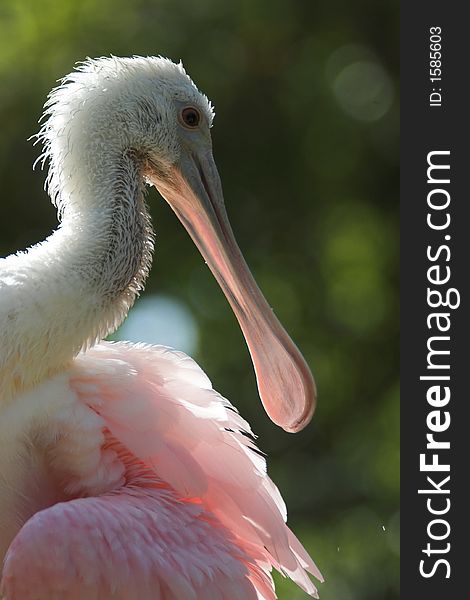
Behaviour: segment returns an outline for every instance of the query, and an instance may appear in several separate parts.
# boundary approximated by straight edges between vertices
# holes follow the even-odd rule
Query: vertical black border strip
[[[466,382],[470,367],[469,316],[470,201],[467,183],[470,173],[470,65],[470,25],[464,16],[465,3],[429,1],[425,2],[402,2],[401,7],[401,168],[401,375],[402,387],[401,410],[401,592],[404,599],[443,599],[467,596],[469,524],[470,518],[466,511],[470,503],[470,400]],[[430,82],[430,27],[441,27],[442,82]],[[450,150],[450,156],[437,155],[434,161],[450,165],[450,184],[427,182],[428,152]],[[427,450],[428,417],[435,409],[441,412],[431,423],[445,423],[447,411],[451,420],[448,429],[434,435],[434,439],[450,442],[450,449]],[[427,287],[445,292],[451,288],[458,290],[461,305],[454,309],[442,306],[434,309],[428,305]],[[434,385],[448,386],[451,394],[448,404],[433,408],[427,400],[427,391]],[[434,212],[428,205],[428,194],[433,188],[446,190],[450,196],[449,208]],[[449,336],[450,340],[433,340],[433,347],[451,351],[449,355],[434,355],[433,362],[441,365],[450,364],[450,369],[428,369],[428,344],[430,336]],[[428,465],[437,452],[439,464],[450,464],[450,472],[425,472],[420,470],[420,456],[425,452]],[[448,333],[437,330],[437,319],[431,318],[431,329],[426,318],[433,312],[447,313],[451,324]],[[445,230],[433,230],[427,223],[428,212],[443,223],[447,212],[452,220]],[[431,275],[443,277],[450,270],[449,283],[434,285],[428,281],[428,268],[440,265]],[[429,106],[432,87],[442,94],[441,106]],[[420,376],[449,376],[451,380],[420,380]],[[445,201],[446,193],[436,191],[431,200]],[[418,493],[418,489],[435,491],[437,487],[450,493]],[[432,510],[449,510],[441,515],[429,513],[428,500]],[[444,170],[434,170],[436,178],[446,179]],[[439,255],[433,262],[427,256],[428,246],[432,256]],[[420,560],[424,572],[431,576],[420,575]],[[443,316],[439,323],[444,326],[448,319]],[[451,295],[451,303],[455,303],[457,292]],[[427,480],[427,475],[434,480],[434,485]],[[449,474],[451,479],[442,483]]]

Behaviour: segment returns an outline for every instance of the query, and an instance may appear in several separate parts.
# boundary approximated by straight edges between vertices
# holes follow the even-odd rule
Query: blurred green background
[[[39,129],[37,123],[46,95],[57,79],[71,70],[76,60],[102,55],[161,54],[183,62],[193,79],[215,104],[214,148],[234,231],[255,276],[283,324],[295,339],[315,373],[319,391],[319,408],[311,425],[299,435],[288,435],[271,424],[261,408],[247,350],[235,320],[218,287],[179,222],[153,189],[148,196],[157,233],[156,261],[147,288],[118,337],[150,336],[152,341],[171,342],[192,353],[211,378],[216,388],[233,401],[258,434],[260,447],[268,453],[270,473],[282,491],[289,507],[289,522],[323,571],[327,583],[319,587],[322,600],[373,600],[398,598],[399,513],[398,388],[398,275],[398,116],[397,93],[398,59],[398,5],[397,1],[299,0],[0,0],[0,176],[3,190],[0,217],[0,254],[5,255],[43,239],[55,226],[55,213],[42,189],[45,174],[30,168],[40,151],[25,140]],[[298,600],[307,597],[290,582],[277,577],[279,599]]]

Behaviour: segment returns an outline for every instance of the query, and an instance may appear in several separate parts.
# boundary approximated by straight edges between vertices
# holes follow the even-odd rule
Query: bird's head
[[[142,166],[142,174],[146,181],[157,188],[179,218],[199,249],[230,303],[244,334],[255,368],[260,396],[267,412],[273,421],[288,431],[298,431],[308,423],[315,407],[316,395],[314,380],[302,356],[274,314],[255,282],[236,242],[226,213],[221,183],[213,157],[210,130],[214,112],[206,96],[200,93],[181,65],[160,57],[110,58],[88,60],[71,74],[51,96],[50,118],[43,137],[49,145],[55,144],[54,119],[68,112],[56,109],[68,102],[75,106],[78,117],[83,114],[83,103],[89,102],[95,108],[87,113],[86,136],[100,148],[111,135],[115,147],[123,152],[133,150]]]
[[[188,156],[211,152],[211,141],[210,130],[214,115],[213,109],[208,99],[197,88],[185,71],[181,63],[177,64],[163,57],[150,57],[118,58],[114,57],[84,62],[82,73],[92,69],[96,77],[97,98],[106,105],[106,110],[101,112],[101,120],[109,118],[109,129],[116,129],[116,122],[120,121],[119,125],[120,144],[123,150],[131,148],[140,156],[148,167],[149,172],[157,172],[163,177],[179,162]]]

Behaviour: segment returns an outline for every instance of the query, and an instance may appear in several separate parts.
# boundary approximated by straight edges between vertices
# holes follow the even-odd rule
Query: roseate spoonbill
[[[100,341],[121,323],[148,275],[153,247],[153,234],[143,196],[145,182],[156,186],[193,238],[231,304],[245,336],[254,364],[261,398],[271,419],[288,431],[300,430],[310,420],[315,401],[315,386],[308,367],[261,294],[235,242],[224,207],[220,180],[213,160],[209,130],[213,116],[212,107],[179,65],[160,57],[108,58],[85,61],[50,94],[45,111],[46,120],[37,138],[44,143],[43,161],[49,160],[47,188],[59,214],[60,227],[42,243],[0,261],[0,553],[4,561],[1,592],[6,600],[224,600],[275,599],[271,567],[290,577],[309,594],[316,597],[316,590],[306,571],[321,579],[318,569],[286,524],[285,504],[266,472],[265,460],[256,451],[249,426],[228,401],[212,389],[210,381],[190,357],[168,348]]]

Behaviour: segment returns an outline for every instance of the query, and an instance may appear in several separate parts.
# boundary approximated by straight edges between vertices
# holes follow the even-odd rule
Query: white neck
[[[0,349],[0,402],[33,385],[67,366],[80,350],[91,345],[111,332],[121,323],[142,287],[149,269],[153,247],[153,236],[143,197],[143,180],[138,157],[131,151],[101,148],[99,152],[90,152],[90,148],[81,147],[70,153],[54,168],[55,186],[61,186],[59,204],[62,225],[48,239],[26,251],[0,260],[0,330],[2,334]]]

